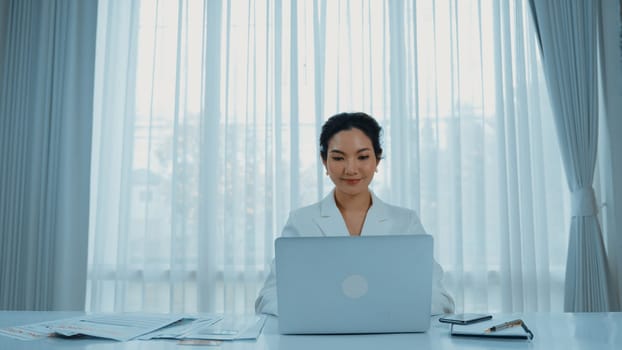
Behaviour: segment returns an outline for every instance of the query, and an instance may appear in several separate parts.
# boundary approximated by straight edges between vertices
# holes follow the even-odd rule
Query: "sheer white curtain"
[[[340,111],[366,111],[383,124],[386,155],[372,188],[384,200],[419,210],[425,228],[435,237],[435,255],[445,270],[445,284],[456,298],[458,311],[486,311],[561,310],[568,211],[563,185],[563,172],[526,1],[443,1],[396,2],[384,1],[159,1],[140,2],[100,1],[88,289],[87,310],[211,311],[250,312],[273,254],[273,239],[279,234],[289,210],[317,201],[333,188],[321,165],[316,143],[322,122]]]

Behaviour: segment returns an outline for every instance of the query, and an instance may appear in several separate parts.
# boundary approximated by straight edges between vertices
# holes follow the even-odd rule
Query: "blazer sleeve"
[[[266,314],[278,316],[277,294],[276,289],[276,275],[275,260],[273,257],[270,267],[270,271],[258,296],[255,302],[255,312],[258,314]],[[289,237],[300,236],[299,231],[294,224],[295,221],[293,213],[290,213],[288,220],[281,234],[282,237]]]
[[[267,314],[271,315],[278,316],[278,312],[276,288],[275,262],[273,257],[270,267],[270,271],[258,296],[255,302],[255,312],[258,314]]]
[[[455,309],[455,303],[450,293],[445,288],[442,282],[444,273],[442,268],[434,257],[433,264],[432,291],[431,314],[435,315],[447,313],[453,313]],[[415,212],[413,212],[410,224],[409,231],[418,234],[426,234],[426,232],[422,225],[418,216]]]

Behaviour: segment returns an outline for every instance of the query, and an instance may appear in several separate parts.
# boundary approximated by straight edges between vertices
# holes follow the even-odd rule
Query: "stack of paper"
[[[172,326],[145,335],[139,338],[143,340],[163,338],[176,339],[197,339],[220,340],[231,340],[254,339],[258,337],[265,322],[265,316],[247,315],[227,315],[216,318],[208,318],[186,319]]]
[[[101,314],[87,315],[79,317],[5,328],[0,330],[0,334],[22,340],[33,340],[51,336],[73,337],[78,336],[87,336],[124,341],[136,339],[146,340],[153,339],[198,339],[221,340],[256,339],[259,335],[265,321],[265,316],[246,315],[240,316],[227,315],[177,316],[155,314],[136,313],[132,314]]]

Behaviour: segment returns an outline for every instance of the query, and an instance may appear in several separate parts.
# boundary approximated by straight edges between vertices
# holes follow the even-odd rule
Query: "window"
[[[425,228],[435,237],[435,256],[445,270],[445,284],[457,300],[458,310],[519,311],[561,310],[567,211],[563,175],[531,23],[525,1],[427,1],[423,2],[345,1],[162,1],[154,2],[101,2],[97,65],[91,235],[87,309],[94,311],[250,311],[273,254],[272,243],[284,224],[289,210],[317,201],[333,188],[324,173],[317,149],[317,137],[324,119],[341,111],[362,110],[376,117],[384,128],[385,156],[372,188],[383,200],[418,210]]]

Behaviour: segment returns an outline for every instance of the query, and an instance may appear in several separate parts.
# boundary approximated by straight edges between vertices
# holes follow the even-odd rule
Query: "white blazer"
[[[282,232],[281,236],[286,237],[313,236],[350,236],[344,220],[335,202],[334,190],[318,203],[292,211]],[[390,205],[380,200],[372,192],[372,205],[369,209],[360,235],[379,235],[395,233],[405,233],[422,234],[426,233],[415,211],[406,208]],[[443,271],[439,264],[434,260],[432,301],[431,314],[453,313],[455,307],[453,299],[443,286],[442,281]],[[255,308],[257,313],[277,315],[277,304],[276,287],[275,264],[273,259],[271,266],[271,270],[255,303]]]

